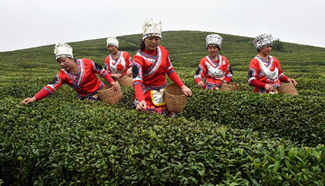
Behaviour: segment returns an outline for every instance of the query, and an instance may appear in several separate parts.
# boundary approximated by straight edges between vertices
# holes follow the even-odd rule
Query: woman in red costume
[[[110,54],[105,58],[105,68],[108,73],[112,76],[112,78],[116,80],[120,78],[125,75],[131,76],[132,72],[132,67],[131,58],[129,53],[125,51],[119,51],[119,44],[118,40],[114,37],[108,37],[107,40],[107,48]]]
[[[111,77],[105,69],[101,66],[86,58],[80,59],[75,59],[73,56],[72,47],[64,43],[60,43],[55,46],[54,52],[56,56],[56,60],[61,67],[62,67],[57,75],[54,80],[47,85],[32,97],[26,98],[22,101],[22,104],[28,104],[42,99],[50,95],[55,93],[63,84],[67,84],[73,88],[78,93],[78,97],[82,100],[98,100],[97,91],[101,89],[105,86],[103,82],[97,77],[97,73],[102,77],[108,82],[117,90],[118,86]]]
[[[280,82],[291,82],[295,87],[297,84],[296,80],[287,77],[283,72],[280,65],[280,61],[275,57],[270,55],[272,49],[272,45],[273,39],[271,35],[263,34],[256,37],[253,42],[254,45],[257,49],[258,54],[252,59],[249,66],[248,79],[248,85],[255,87],[254,90],[255,93],[277,93],[277,88],[281,86]]]
[[[223,83],[228,83],[232,81],[232,71],[228,59],[224,56],[220,55],[220,53],[222,42],[222,37],[217,34],[211,34],[206,37],[206,47],[208,50],[209,55],[202,58],[200,62],[199,66],[194,77],[196,84],[200,87],[206,89],[211,89],[213,90],[221,88]]]
[[[192,94],[191,90],[183,83],[177,74],[171,62],[169,57],[168,52],[160,43],[162,37],[161,32],[161,22],[154,22],[152,19],[144,23],[143,30],[143,40],[141,46],[141,48],[133,58],[133,65],[132,69],[133,73],[133,84],[135,91],[135,96],[134,103],[137,110],[146,111],[151,111],[159,113],[166,113],[167,109],[166,104],[163,99],[163,92],[165,87],[167,83],[166,78],[166,74],[179,87],[186,96],[191,96]]]

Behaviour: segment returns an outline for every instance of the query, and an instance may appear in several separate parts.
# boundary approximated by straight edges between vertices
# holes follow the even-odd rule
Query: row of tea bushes
[[[268,133],[272,137],[285,137],[297,143],[312,146],[319,144],[324,144],[325,140],[325,100],[323,96],[307,96],[303,95],[299,96],[270,95],[254,94],[246,91],[232,92],[204,91],[197,88],[192,88],[193,95],[189,100],[184,112],[181,115],[192,120],[200,120],[205,119],[213,122],[217,122],[231,127],[244,129],[249,128],[254,130]],[[9,87],[0,91],[0,96],[4,96],[9,95],[14,97],[23,98],[32,95],[40,89],[38,88],[46,82],[39,80],[34,84],[30,83],[23,86],[21,82],[17,82],[14,86]],[[53,99],[67,100],[63,104],[70,105],[76,99],[76,93],[72,91],[69,87],[65,86],[55,94]],[[133,89],[123,89],[124,93],[124,97],[117,106],[122,109],[135,109],[132,102],[133,96]],[[50,102],[48,98],[41,102]]]
[[[193,120],[200,120],[205,119],[213,122],[217,122],[226,125],[230,127],[244,129],[248,128],[265,133],[271,137],[283,137],[291,140],[296,143],[311,146],[325,143],[325,96],[308,96],[304,95],[296,96],[274,95],[253,94],[245,91],[231,92],[209,91],[202,90],[197,88],[192,88],[193,96],[188,99],[188,103],[184,111],[180,115]],[[133,108],[132,98],[133,94],[133,90],[124,90],[124,97],[119,104],[119,108]]]
[[[294,96],[272,95],[254,94],[242,92],[229,92],[205,91],[197,89],[193,89],[193,95],[189,100],[184,112],[184,116],[195,120],[206,119],[215,122],[221,123],[232,127],[244,129],[246,128],[250,128],[257,131],[262,131],[270,134],[270,136],[281,137],[285,137],[298,143],[312,146],[325,143],[325,101],[324,97],[312,96]]]
[[[275,137],[269,138],[262,133],[247,129],[236,129],[204,119],[190,121],[183,117],[169,118],[155,114],[151,115],[138,112],[116,106],[109,106],[99,103],[81,101],[73,99],[69,95],[65,97],[52,97],[28,106],[19,105],[20,99],[8,96],[0,100],[0,111],[1,115],[0,124],[0,178],[5,184],[16,185],[104,185],[196,185],[200,184],[251,185],[324,185],[325,159],[325,147],[321,145],[309,148],[302,146],[296,146],[290,141]]]

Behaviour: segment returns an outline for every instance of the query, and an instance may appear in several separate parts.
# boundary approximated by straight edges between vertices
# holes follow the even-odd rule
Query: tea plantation
[[[283,50],[279,51],[274,50],[271,54],[278,58],[286,75],[297,80],[299,96],[268,95],[254,94],[247,84],[247,73],[250,59],[256,55],[256,50],[251,43],[252,38],[221,34],[224,39],[222,54],[228,57],[234,73],[234,81],[240,84],[240,91],[230,92],[204,91],[195,86],[193,76],[200,59],[207,54],[205,47],[205,36],[209,33],[194,31],[172,31],[163,33],[162,45],[168,49],[174,65],[181,79],[194,91],[183,113],[172,118],[164,116],[137,112],[132,106],[133,89],[123,89],[124,97],[117,105],[106,105],[100,102],[79,101],[76,94],[70,87],[64,85],[56,94],[38,102],[25,106],[20,103],[23,98],[32,96],[40,89],[54,78],[59,69],[53,53],[53,45],[10,52],[0,52],[0,185],[207,185],[325,185],[325,48],[300,45],[283,42]],[[71,43],[77,58],[87,57],[102,65],[107,54],[104,38],[100,39]],[[135,54],[141,39],[140,35],[119,36],[121,49]]]

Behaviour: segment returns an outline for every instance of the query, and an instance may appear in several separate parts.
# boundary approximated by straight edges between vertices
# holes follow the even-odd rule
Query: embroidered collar
[[[155,60],[159,58],[159,50],[158,52],[159,48],[160,50],[159,45],[155,50],[151,51],[147,50],[141,51],[140,52],[141,55],[147,58],[154,59],[155,59]]]
[[[161,47],[157,47],[157,56],[155,56],[149,55],[141,51],[136,55],[138,55],[142,57],[146,60],[152,62],[152,63],[149,68],[145,71],[144,71],[143,75],[146,76],[148,76],[156,72],[158,69],[161,63],[162,53],[161,49],[159,48]]]
[[[78,60],[80,59],[76,60],[76,63],[78,67],[78,73],[76,74],[67,72],[64,68],[63,70],[68,76],[72,81],[74,86],[74,87],[79,88],[80,84],[84,74],[84,66],[82,60]]]
[[[217,64],[215,65],[219,64],[221,57],[220,55],[215,56],[217,57],[208,56],[208,57],[210,60],[211,61],[215,64]]]
[[[260,61],[264,63],[265,66],[266,64],[267,68],[273,61],[273,60],[272,56],[268,56],[265,58],[258,55],[255,57]]]
[[[259,61],[261,70],[267,78],[271,80],[275,80],[278,79],[278,69],[276,66],[273,71],[271,71],[272,65],[273,64],[273,60],[272,56],[269,56],[268,59],[269,59],[267,62],[265,58],[263,62],[263,58],[262,58],[258,56],[256,56],[256,59]]]
[[[221,56],[221,55],[218,55],[217,60],[216,60],[210,56],[206,56],[206,57],[208,61],[212,66],[216,68],[217,66],[218,68],[221,64],[222,57]]]
[[[111,53],[110,56],[110,57],[112,61],[113,66],[114,65],[119,62],[122,56],[122,52],[119,51],[118,57],[115,59]]]

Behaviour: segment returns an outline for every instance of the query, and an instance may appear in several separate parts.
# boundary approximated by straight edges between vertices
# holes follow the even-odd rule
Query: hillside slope
[[[234,72],[234,81],[240,83],[240,91],[234,92],[204,91],[195,86],[193,76],[200,59],[207,54],[205,47],[205,36],[209,33],[194,31],[173,31],[163,33],[163,44],[168,50],[178,73],[193,92],[183,113],[179,114],[174,118],[152,114],[136,112],[132,104],[133,89],[123,88],[124,98],[116,105],[106,105],[100,102],[81,101],[76,98],[76,94],[69,86],[64,86],[53,95],[45,99],[26,106],[20,103],[22,99],[32,95],[54,78],[59,68],[53,53],[53,45],[10,52],[0,52],[0,184],[9,185],[217,185],[325,185],[325,49],[288,43],[284,43],[284,51],[275,51],[271,53],[280,60],[285,73],[298,81],[299,96],[265,95],[252,93],[252,88],[247,85],[247,72],[250,59],[257,54],[251,43],[252,38],[221,34],[224,38],[222,54],[228,57]],[[105,38],[71,43],[76,57],[87,57],[102,65],[107,54],[105,47]],[[141,35],[119,36],[121,49],[134,54],[140,42]]]

